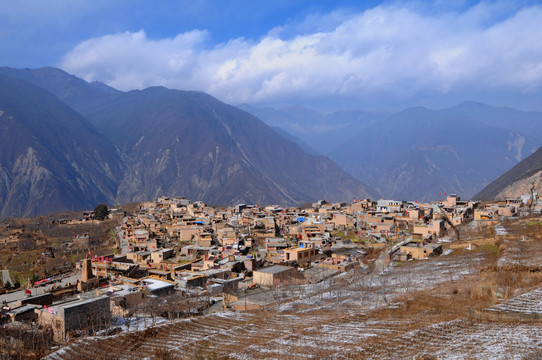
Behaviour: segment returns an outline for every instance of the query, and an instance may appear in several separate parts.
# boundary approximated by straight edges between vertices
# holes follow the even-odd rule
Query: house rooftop
[[[53,304],[49,307],[60,309],[67,309],[80,306],[84,304],[91,303],[98,301],[102,299],[109,299],[109,296],[105,295],[97,291],[95,292],[90,292],[79,294],[84,296],[81,298],[73,298],[65,302]]]
[[[257,271],[262,273],[275,274],[290,270],[291,269],[293,269],[290,267],[279,265],[276,265],[272,266],[258,270]]]
[[[309,247],[296,247],[294,248],[286,249],[286,251],[293,252],[298,252],[314,250],[313,248]]]
[[[174,287],[176,285],[172,282],[166,281],[153,278],[145,278],[141,280],[147,285],[147,286],[151,292],[158,290]]]

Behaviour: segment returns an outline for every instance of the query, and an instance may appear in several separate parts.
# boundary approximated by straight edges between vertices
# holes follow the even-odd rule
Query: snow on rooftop
[[[147,278],[142,281],[146,284],[150,291],[156,291],[154,290],[164,289],[169,287],[173,287],[174,285],[168,282],[152,278]]]

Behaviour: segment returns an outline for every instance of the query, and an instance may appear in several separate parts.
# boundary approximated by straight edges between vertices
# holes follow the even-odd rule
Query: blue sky
[[[28,67],[56,66],[90,81],[99,80],[123,90],[159,85],[188,90],[203,90],[231,104],[249,103],[258,105],[297,103],[323,109],[345,108],[394,109],[420,105],[436,108],[454,105],[463,100],[474,100],[496,105],[505,105],[526,109],[541,110],[542,75],[542,8],[534,1],[335,1],[283,0],[263,1],[249,0],[163,1],[0,0],[0,64],[17,68]]]
[[[210,32],[209,45],[215,45],[235,38],[258,39],[274,28],[294,22],[301,22],[308,16],[314,14],[325,14],[340,8],[349,11],[358,11],[378,5],[381,1],[345,1],[341,2],[309,0],[274,0],[270,1],[230,0],[185,0],[177,1],[107,0],[84,1],[78,0],[2,0],[0,11],[0,38],[5,47],[1,50],[0,57],[3,65],[18,67],[56,66],[64,55],[81,41],[96,37],[127,31],[136,32],[143,29],[149,38],[154,39],[173,37],[181,33],[197,29]]]

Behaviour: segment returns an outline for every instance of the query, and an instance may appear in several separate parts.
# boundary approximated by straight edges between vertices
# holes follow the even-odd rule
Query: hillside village
[[[448,254],[455,249],[471,249],[484,243],[484,238],[467,241],[461,238],[461,229],[472,225],[493,235],[501,229],[499,225],[503,220],[525,217],[541,211],[542,203],[536,193],[516,199],[485,203],[461,200],[459,196],[449,195],[444,200],[427,203],[389,200],[355,200],[351,203],[329,203],[323,200],[304,207],[263,206],[242,204],[226,207],[215,207],[183,198],[163,198],[139,204],[131,211],[113,209],[108,217],[117,218],[120,225],[115,228],[116,246],[110,254],[92,254],[92,237],[86,234],[74,236],[69,247],[83,250],[85,255],[69,283],[56,282],[49,292],[40,289],[50,278],[26,284],[26,290],[16,299],[13,293],[3,295],[4,352],[14,351],[15,345],[45,352],[53,344],[63,345],[83,336],[142,329],[163,321],[225,311],[263,311],[321,293],[333,280],[337,285],[345,275],[361,278],[369,274],[380,274],[391,266]],[[80,220],[54,219],[61,226],[68,227],[87,222],[95,222],[92,212],[85,212]]]
[[[246,1],[71,1],[67,6],[36,0],[2,2],[0,73],[0,360],[195,360],[542,359],[542,41],[542,3],[538,1]]]

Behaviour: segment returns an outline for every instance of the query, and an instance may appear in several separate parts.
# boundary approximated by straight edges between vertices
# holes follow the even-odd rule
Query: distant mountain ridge
[[[0,74],[24,80],[34,84],[55,94],[58,98],[77,111],[83,113],[90,111],[94,108],[108,99],[122,94],[122,92],[106,85],[100,82],[95,82],[89,83],[82,79],[56,68],[49,67],[34,69],[15,69],[7,67],[0,67]]]
[[[457,114],[463,115],[473,119],[478,122],[485,124],[489,126],[504,129],[513,130],[523,134],[528,135],[534,138],[542,140],[542,112],[528,111],[523,111],[506,107],[498,106],[491,106],[471,101],[465,101],[457,105],[445,110]]]
[[[343,110],[324,115],[314,110],[306,108],[300,105],[295,105],[278,109],[270,107],[259,107],[244,104],[239,106],[244,110],[256,116],[261,119],[270,126],[279,128],[297,138],[321,154],[328,155],[332,153],[335,149],[354,135],[371,125],[387,117],[390,114],[383,112],[375,112],[360,110]]]
[[[302,140],[296,136],[289,133],[282,129],[282,128],[274,126],[270,126],[271,129],[280,135],[289,140],[295,143],[301,147],[307,154],[314,155],[319,155],[319,153],[307,144]]]
[[[405,110],[366,128],[332,153],[330,157],[347,171],[362,181],[373,186],[386,196],[396,199],[427,200],[435,199],[443,192],[456,193],[466,198],[470,198],[484,186],[515,165],[522,159],[534,152],[542,144],[542,140],[522,134],[517,131],[487,125],[487,120],[479,122],[480,115],[470,115],[463,107],[460,112],[453,108],[441,110],[432,110],[419,107]]]
[[[445,191],[456,192],[464,197],[471,196],[537,149],[542,143],[542,113],[522,111],[505,107],[490,106],[470,101],[465,101],[455,106],[440,110],[431,110],[423,108],[411,108],[392,115],[357,110],[339,111],[326,115],[298,106],[278,108],[244,106],[248,111],[262,117],[269,125],[276,126],[297,136],[300,144],[305,142],[324,152],[329,151],[329,156],[346,171],[378,190],[386,197],[426,200],[433,199]],[[455,125],[450,127],[445,124],[451,122]]]
[[[100,202],[118,203],[147,200],[163,195],[182,195],[217,205],[233,202],[295,204],[324,198],[331,201],[346,201],[358,197],[432,200],[445,190],[469,198],[542,146],[542,113],[523,111],[468,102],[443,110],[413,108],[391,115],[353,110],[324,115],[301,106],[262,110],[276,117],[267,118],[267,125],[252,115],[201,92],[172,90],[161,87],[122,92],[101,83],[90,83],[55,68],[17,70],[0,67],[2,140],[0,160],[0,217],[19,215],[28,216],[58,210],[89,208]],[[335,149],[329,157],[310,155],[312,144],[321,145],[319,151]],[[300,137],[283,129],[285,124],[299,130]],[[536,176],[538,168],[533,167],[529,176]],[[308,145],[304,143],[305,137],[312,140]],[[280,126],[276,132],[269,126]]]

